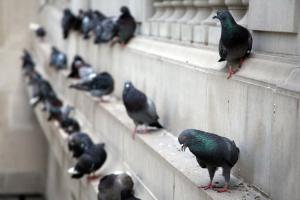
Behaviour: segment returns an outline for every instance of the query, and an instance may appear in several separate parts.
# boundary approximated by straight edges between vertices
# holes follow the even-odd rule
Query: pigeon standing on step
[[[133,192],[133,186],[134,184],[131,177],[126,173],[118,172],[116,172],[116,173],[104,176],[100,181],[98,187],[98,200],[121,200],[122,198],[121,194],[123,190],[123,199],[125,199],[131,197]]]
[[[87,134],[78,132],[74,132],[76,133],[71,134],[68,139],[68,146],[69,150],[73,153],[73,157],[75,158],[79,158],[83,153],[92,146],[94,145],[93,141],[92,140]]]
[[[220,58],[218,62],[227,61],[230,69],[230,72],[228,78],[229,79],[233,73],[234,74],[239,70],[232,70],[232,66],[235,60],[239,60],[239,68],[241,67],[243,62],[251,51],[252,47],[252,36],[249,30],[237,24],[229,11],[225,9],[219,9],[216,14],[212,19],[217,18],[220,20],[222,29],[221,36],[219,43],[219,52]]]
[[[71,134],[75,132],[80,132],[80,126],[76,119],[71,118],[67,117],[67,118],[61,120],[60,123],[61,128],[62,128],[66,133]]]
[[[44,38],[46,34],[46,32],[44,28],[43,27],[39,27],[36,31],[37,32],[35,32],[37,37],[42,38]]]
[[[101,42],[102,43],[106,43],[112,40],[113,38],[114,37],[118,35],[118,23],[117,25],[118,18],[116,17],[110,17],[108,18],[103,20],[101,23],[102,30],[100,38]]]
[[[89,78],[84,79],[78,83],[69,86],[70,88],[74,88],[78,90],[89,91],[91,95],[91,96],[100,98],[104,95],[107,95],[113,92],[114,88],[114,81],[112,77],[109,73],[105,72],[102,72],[102,73],[90,75]]]
[[[53,107],[53,106],[49,108],[49,114],[48,121],[55,119],[56,120],[60,122],[61,121],[68,118],[69,115],[72,110],[74,110],[74,107],[70,106],[61,107],[57,108],[59,107]]]
[[[67,68],[67,55],[65,53],[61,52],[55,47],[53,45],[52,50],[52,52],[50,56],[50,66],[52,66],[56,68],[57,69],[62,69]]]
[[[93,68],[88,64],[83,61],[83,59],[79,59],[74,62],[74,69],[75,67],[74,71],[75,77],[77,74],[79,78],[82,79],[83,79],[89,76],[90,75],[95,73]],[[73,68],[73,65],[72,66]],[[76,70],[77,69],[77,72]]]
[[[23,63],[22,62],[22,67],[24,71],[24,74],[27,76],[29,76],[31,72],[35,69],[35,64],[30,53],[25,49],[23,50],[24,54],[21,59],[22,59]]]
[[[81,178],[85,174],[89,174],[93,173],[93,176],[89,176],[88,178],[88,182],[98,178],[94,173],[103,165],[106,159],[107,155],[106,151],[104,149],[104,143],[100,143],[92,146],[85,151],[79,158],[75,166],[75,167],[68,169],[68,173],[72,174],[72,178],[76,178],[77,179]]]
[[[84,11],[80,9],[79,12],[78,16],[75,16],[75,21],[73,27],[74,30],[80,32],[81,32],[82,18],[83,20],[84,15]]]
[[[89,9],[84,15],[83,20],[82,18],[81,30],[84,35],[84,37],[82,38],[87,39],[90,37],[89,34],[89,33],[92,28],[92,10]]]
[[[208,168],[210,179],[210,183],[206,186],[201,186],[201,188],[208,189],[212,189],[212,181],[214,177],[215,172],[218,167],[222,167],[223,171],[223,175],[225,178],[225,185],[223,189],[216,190],[219,192],[229,192],[227,188],[230,178],[230,173],[231,169],[236,163],[238,161],[239,149],[235,144],[235,142],[225,137],[218,136],[218,135],[197,130],[193,129],[184,130],[179,136],[177,141],[182,145],[181,149],[184,151],[188,147],[191,152],[196,156],[196,159],[201,168]]]
[[[143,133],[148,133],[147,130],[147,126],[151,126],[159,128],[163,128],[158,121],[159,118],[156,112],[156,108],[154,102],[149,98],[142,92],[136,89],[131,82],[132,81],[125,81],[123,92],[123,100],[128,116],[133,119],[135,126],[135,128],[132,134],[133,139],[136,132],[137,134],[137,126],[140,124],[145,124],[145,129]]]
[[[61,21],[61,25],[63,30],[63,38],[66,39],[68,38],[69,33],[73,27],[76,20],[75,16],[74,16],[70,10],[71,9],[66,9],[65,8],[63,17]]]
[[[120,10],[121,12],[122,13],[117,22],[118,26],[119,34],[119,41],[123,49],[125,46],[128,42],[134,35],[135,30],[136,28],[136,24],[134,19],[131,15],[130,11],[129,11],[128,7],[124,6],[122,6]]]

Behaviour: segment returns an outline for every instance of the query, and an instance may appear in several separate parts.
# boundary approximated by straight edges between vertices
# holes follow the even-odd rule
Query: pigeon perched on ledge
[[[135,19],[132,16],[130,12],[128,7],[124,6],[122,6],[120,10],[121,12],[122,13],[117,22],[118,26],[119,36],[119,41],[121,44],[122,50],[128,42],[134,35],[134,34],[136,27]]]
[[[239,70],[232,70],[232,66],[235,60],[239,59],[239,68],[241,67],[243,62],[251,51],[252,47],[252,38],[251,34],[249,30],[237,24],[229,11],[225,9],[219,9],[216,14],[212,19],[217,18],[220,20],[222,29],[221,36],[219,43],[219,52],[221,59],[217,62],[221,62],[227,60],[228,64],[230,68],[230,72],[228,78],[229,79],[231,75],[236,73]]]
[[[54,46],[52,48],[52,52],[50,56],[50,66],[51,66],[55,67],[58,71],[58,69],[62,69],[67,68],[67,55],[65,53],[61,52]]]
[[[63,30],[63,38],[66,39],[68,38],[69,33],[74,26],[75,22],[76,22],[76,18],[72,13],[70,9],[66,9],[65,8],[63,17],[61,21],[61,26]]]
[[[62,128],[66,133],[71,134],[75,132],[80,132],[80,126],[76,119],[71,118],[67,117],[67,118],[61,120],[60,123],[61,128]]]
[[[207,168],[209,172],[210,180],[209,185],[200,187],[206,189],[212,189],[212,181],[214,177],[215,172],[218,167],[222,167],[223,171],[223,175],[225,178],[225,185],[223,189],[219,189],[218,192],[229,192],[227,188],[230,178],[230,173],[231,169],[236,163],[238,161],[239,149],[235,144],[235,142],[228,139],[229,138],[219,136],[215,134],[209,133],[203,131],[192,129],[186,129],[179,135],[178,140],[182,147],[180,148],[184,151],[188,147],[191,152],[196,156],[196,159],[201,168]]]
[[[72,134],[71,134],[68,139],[68,147],[71,152],[73,152],[73,156],[74,158],[78,158],[88,149],[95,144],[93,142],[92,140],[87,134],[79,132],[77,132]]]
[[[156,108],[155,105],[151,99],[147,97],[144,93],[138,90],[132,85],[131,81],[125,81],[123,92],[123,100],[128,116],[133,119],[135,126],[135,128],[132,134],[133,139],[136,132],[137,134],[137,126],[140,124],[145,124],[145,129],[143,133],[148,133],[147,130],[147,126],[151,126],[159,128],[163,128],[158,121],[159,118],[156,112]]]
[[[44,38],[46,34],[46,32],[44,28],[43,27],[39,27],[36,31],[36,36],[42,38]]]
[[[81,178],[85,174],[86,174],[95,173],[104,163],[106,159],[107,155],[106,151],[104,149],[104,143],[100,143],[100,144],[93,145],[84,152],[79,158],[75,166],[75,167],[68,169],[68,173],[72,174],[72,178],[76,178],[77,179]],[[98,177],[93,174],[93,176],[89,176],[88,178],[88,182],[98,178]]]
[[[69,86],[70,88],[74,88],[78,90],[89,91],[91,95],[91,96],[100,98],[104,95],[110,94],[114,89],[114,81],[112,77],[109,73],[105,72],[101,72],[103,73],[95,74],[91,74],[88,78],[84,78],[83,80],[75,84]]]

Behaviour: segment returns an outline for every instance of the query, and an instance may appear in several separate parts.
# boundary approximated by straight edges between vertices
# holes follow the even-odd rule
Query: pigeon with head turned
[[[159,118],[157,114],[155,105],[153,101],[149,98],[142,92],[136,89],[131,82],[132,81],[125,81],[123,92],[123,100],[128,116],[133,119],[135,126],[135,128],[132,134],[133,139],[136,132],[137,134],[137,126],[140,124],[145,124],[145,129],[143,133],[148,133],[147,130],[147,126],[151,126],[159,128],[163,128],[158,121]]]
[[[121,44],[123,49],[125,46],[132,37],[133,37],[136,27],[135,19],[132,16],[130,12],[128,7],[124,6],[122,6],[120,10],[121,12],[122,13],[117,22],[119,34],[119,41]]]
[[[91,96],[100,98],[100,101],[102,101],[101,98],[103,95],[107,95],[113,92],[114,88],[114,81],[112,77],[109,73],[105,72],[104,72],[97,74],[93,74],[89,76],[89,78],[84,79],[78,83],[71,85],[70,88],[74,88],[80,90],[89,91],[91,95]]]
[[[192,129],[186,129],[179,135],[178,140],[181,145],[183,151],[188,147],[191,152],[196,156],[196,159],[201,168],[207,168],[209,172],[210,180],[209,185],[200,187],[206,189],[212,189],[212,181],[214,177],[215,172],[218,167],[222,167],[223,171],[223,175],[225,178],[225,185],[223,189],[216,190],[219,192],[229,192],[227,188],[230,178],[230,173],[231,169],[236,163],[238,161],[239,149],[235,144],[235,142],[225,137],[222,137],[215,134],[209,133],[203,131]]]
[[[220,20],[222,29],[221,36],[219,43],[219,50],[220,58],[219,62],[223,61],[227,61],[230,68],[230,72],[228,78],[229,79],[231,75],[236,73],[238,70],[232,70],[232,66],[235,60],[239,60],[239,68],[241,67],[243,62],[251,51],[252,47],[252,36],[249,30],[237,24],[229,11],[225,9],[219,9],[213,19],[216,18]]]
[[[75,166],[75,167],[69,169],[68,171],[71,175],[72,173],[72,178],[76,178],[77,179],[81,178],[84,174],[89,174],[94,173],[103,165],[106,159],[107,155],[106,151],[104,149],[104,143],[99,143],[101,144],[97,144],[93,145],[84,152],[79,158]],[[88,182],[98,178],[98,177],[93,174],[93,176],[89,176],[88,178]]]
[[[93,141],[92,140],[86,133],[76,132],[72,134],[71,134],[68,139],[68,146],[69,150],[73,153],[73,157],[75,158],[79,158],[83,153],[92,146],[94,145]]]

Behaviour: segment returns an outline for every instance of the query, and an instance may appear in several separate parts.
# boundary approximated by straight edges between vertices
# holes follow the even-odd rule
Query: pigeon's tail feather
[[[219,62],[226,61],[226,59],[222,58],[221,58],[217,61]]]
[[[149,126],[160,128],[164,128],[163,127],[158,121],[154,121],[156,122],[149,124]]]

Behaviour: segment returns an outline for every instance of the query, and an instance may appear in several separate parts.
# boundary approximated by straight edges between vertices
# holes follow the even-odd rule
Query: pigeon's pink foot
[[[99,178],[101,176],[97,176],[93,175],[94,176],[89,176],[88,179],[88,183],[89,183],[94,180]]]
[[[137,128],[136,126],[132,134],[132,135],[133,140],[136,132],[137,134]]]
[[[243,61],[247,59],[247,57],[243,58],[241,58],[239,62],[239,69],[242,65]]]
[[[147,127],[145,127],[144,131],[141,133],[146,134],[150,133],[148,132],[147,131]]]
[[[227,188],[227,184],[225,184],[224,188],[217,190],[217,192],[222,193],[222,192],[226,192],[230,193],[230,192]]]
[[[232,74],[234,74],[239,71],[238,69],[234,70],[233,71],[231,65],[230,67],[230,71],[229,75],[227,79],[229,79],[230,78]]]
[[[58,132],[60,130],[60,126],[57,126],[56,129]]]
[[[207,189],[213,189],[211,180],[210,182],[207,186],[203,186],[199,187],[202,188],[206,190]]]
[[[99,103],[103,103],[104,101],[101,99],[103,98],[99,98]]]
[[[121,46],[122,49],[126,48],[125,47],[125,43],[122,43]]]

